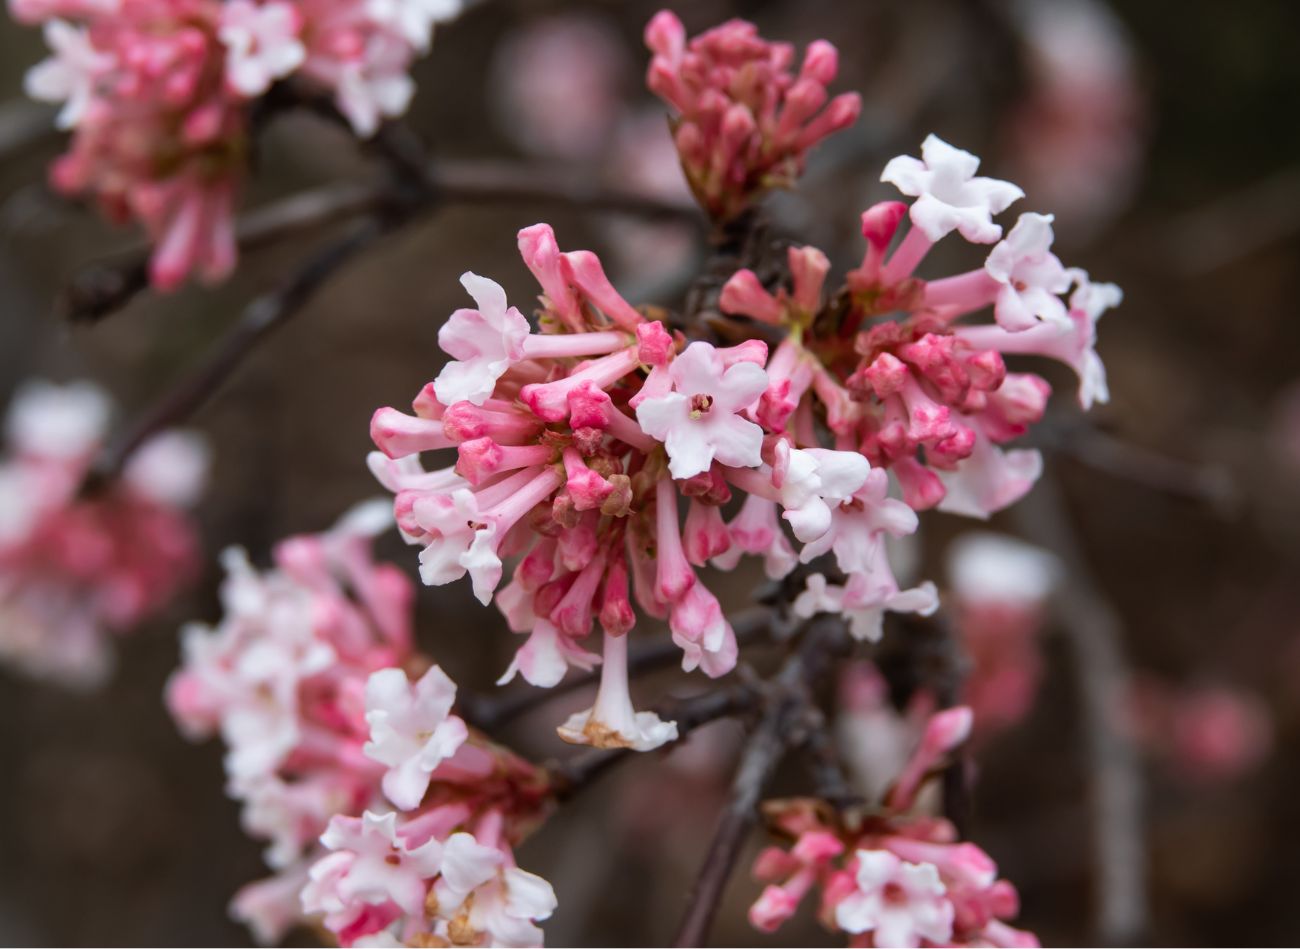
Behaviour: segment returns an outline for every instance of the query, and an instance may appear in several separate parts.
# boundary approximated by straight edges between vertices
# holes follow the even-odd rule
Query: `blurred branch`
[[[0,105],[0,162],[9,161],[46,141],[56,139],[60,134],[54,123],[54,109],[34,102],[18,99]]]
[[[312,255],[278,289],[257,298],[250,303],[237,323],[192,372],[184,376],[171,388],[119,439],[114,442],[88,475],[82,490],[91,491],[100,488],[120,474],[133,452],[159,432],[185,420],[207,401],[235,371],[258,343],[298,313],[320,287],[346,262],[373,244],[399,224],[399,219],[372,217],[359,222],[343,237],[329,243]]]
[[[1231,516],[1237,509],[1241,500],[1237,485],[1228,470],[1222,466],[1184,461],[1133,443],[1100,429],[1082,418],[1055,419],[1039,428],[1032,441],[1041,447],[1070,458],[1096,471],[1149,488],[1158,492],[1207,504],[1224,516]]]
[[[640,192],[604,187],[589,177],[563,169],[520,162],[442,161],[425,164],[415,186],[397,190],[387,181],[335,183],[285,198],[248,213],[236,225],[236,240],[242,254],[362,214],[396,210],[409,215],[447,204],[488,205],[528,204],[543,207],[577,207],[595,212],[628,214],[650,219],[681,220],[701,224],[699,212],[691,205],[661,200]],[[73,322],[95,322],[118,310],[147,287],[150,246],[142,243],[104,260],[89,264],[73,276],[61,299],[61,309]],[[404,170],[406,184],[411,184],[412,144],[397,141],[394,134],[381,149],[389,163]]]
[[[548,689],[523,689],[498,697],[463,691],[459,699],[462,714],[476,727],[484,731],[490,731],[550,702],[558,696],[598,685],[600,672],[592,672],[567,678],[555,687]],[[635,676],[676,664],[681,661],[681,648],[669,638],[662,637],[630,651],[628,662],[629,676]],[[755,607],[737,614],[731,620],[739,649],[762,641],[770,635],[774,617],[771,608]]]
[[[1300,166],[1290,166],[1271,176],[1219,197],[1202,207],[1178,215],[1162,223],[1157,245],[1163,247],[1169,267],[1183,276],[1201,276],[1245,259],[1300,233]]]
[[[1074,653],[1074,668],[1081,696],[1093,822],[1093,854],[1096,865],[1096,937],[1099,945],[1140,945],[1148,927],[1147,864],[1143,818],[1144,787],[1140,760],[1131,742],[1118,726],[1117,716],[1126,698],[1129,676],[1123,653],[1119,618],[1096,585],[1057,484],[1049,468],[1036,486],[1013,510],[1022,533],[1033,542],[1052,550],[1066,564],[1065,578],[1058,593],[1060,618]]]

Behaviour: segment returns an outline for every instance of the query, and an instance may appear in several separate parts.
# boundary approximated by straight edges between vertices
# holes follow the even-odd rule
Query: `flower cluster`
[[[1023,194],[1015,185],[976,175],[980,159],[931,135],[923,144],[921,159],[901,156],[888,162],[882,177],[915,201],[879,203],[861,215],[867,247],[862,263],[846,275],[845,286],[823,307],[828,258],[814,247],[790,248],[791,289],[769,290],[750,269],[737,272],[723,288],[722,310],[789,329],[769,365],[769,386],[759,407],[775,426],[822,418],[841,449],[858,451],[897,480],[908,508],[933,508],[983,518],[1023,497],[1038,477],[1042,460],[1036,451],[1000,448],[1041,419],[1051,390],[1036,374],[1007,372],[1004,355],[1030,355],[1057,359],[1072,368],[1080,378],[1079,402],[1085,409],[1107,397],[1104,369],[1094,349],[1096,321],[1122,297],[1115,285],[1092,283],[1084,271],[1065,267],[1052,252],[1051,216],[1024,213],[1005,237],[993,218]],[[913,275],[933,244],[954,231],[974,243],[995,243],[982,268],[929,282]],[[994,324],[968,324],[959,320],[992,305]],[[912,225],[892,252],[888,252],[906,216]]]
[[[30,674],[84,687],[100,683],[112,668],[111,634],[124,633],[165,606],[196,570],[196,532],[186,510],[198,497],[206,470],[206,449],[196,436],[175,431],[158,436],[136,453],[119,480],[99,491],[82,493],[87,471],[105,436],[110,414],[108,398],[92,384],[78,383],[61,386],[36,381],[18,391],[6,420],[9,455],[0,465],[0,657]]]
[[[440,345],[453,359],[413,402],[414,415],[382,407],[372,420],[372,471],[395,495],[395,517],[406,539],[421,546],[420,573],[426,584],[445,584],[469,575],[481,603],[496,602],[513,630],[529,636],[504,676],[547,688],[558,683],[570,665],[589,669],[602,658],[580,645],[599,621],[604,637],[602,685],[593,709],[568,721],[559,732],[568,741],[648,750],[675,737],[675,726],[634,710],[628,692],[625,636],[635,623],[633,600],[650,616],[666,619],[687,668],[720,677],[736,664],[736,638],[717,599],[696,572],[706,564],[731,570],[745,553],[762,556],[770,577],[785,576],[799,563],[832,551],[847,583],[839,595],[861,637],[877,637],[883,610],[931,610],[936,604],[933,585],[901,593],[886,560],[884,539],[916,530],[915,513],[887,495],[888,477],[858,452],[823,448],[810,414],[788,427],[769,406],[773,382],[765,344],[757,340],[726,348],[685,340],[628,304],[609,283],[595,254],[559,251],[549,225],[536,225],[519,232],[520,253],[543,289],[537,332],[494,282],[470,273],[461,278],[478,307],[455,311],[439,333]],[[454,465],[425,472],[417,455],[430,450],[455,451]],[[511,581],[497,593],[509,557],[520,558]],[[804,549],[797,552],[780,525],[783,517]],[[731,519],[722,513],[735,494]]]
[[[861,814],[838,815],[816,800],[771,801],[766,807],[770,827],[792,843],[787,849],[772,846],[759,853],[754,866],[755,878],[769,883],[749,911],[750,923],[763,932],[773,932],[792,916],[813,888],[821,890],[817,916],[825,927],[851,935],[855,946],[905,947],[930,946],[1038,946],[1037,938],[1006,923],[1018,913],[1018,897],[1013,884],[998,878],[995,862],[975,844],[960,841],[953,825],[944,819],[911,814],[926,776],[942,763],[945,756],[968,738],[973,721],[969,708],[957,707],[932,715],[916,748],[877,810]]]
[[[91,194],[111,220],[139,220],[155,246],[150,273],[154,286],[173,289],[193,273],[212,283],[226,277],[236,260],[232,215],[244,178],[250,144],[249,105],[275,82],[295,74],[328,91],[359,136],[372,135],[382,118],[402,114],[415,91],[408,70],[416,55],[428,49],[434,23],[457,15],[462,0],[166,0],[9,0],[10,11],[22,22],[41,23],[53,55],[27,73],[26,88],[31,97],[63,104],[57,124],[74,132],[69,150],[52,166],[52,184],[64,194]]]
[[[265,859],[276,875],[243,888],[231,908],[265,942],[274,942],[303,919],[319,920],[345,945],[388,938],[438,937],[460,944],[541,945],[534,921],[549,915],[555,900],[546,881],[515,868],[510,847],[541,815],[549,789],[536,768],[476,735],[451,710],[457,688],[440,668],[432,665],[412,684],[403,668],[427,665],[411,652],[412,583],[395,567],[372,561],[371,537],[392,523],[385,501],[355,508],[327,533],[285,539],[274,551],[275,568],[258,573],[239,549],[226,552],[225,616],[215,629],[194,625],[184,630],[184,663],[168,684],[168,704],[184,732],[197,739],[219,732],[225,743],[229,793],[243,803],[242,823],[249,834],[268,841]]]
[[[687,41],[683,24],[668,10],[659,12],[646,27],[645,41],[654,54],[646,76],[649,88],[679,113],[674,123],[674,137],[686,178],[701,205],[718,221],[733,218],[766,190],[790,185],[801,174],[808,151],[828,136],[853,124],[861,111],[861,101],[857,93],[845,93],[828,100],[827,87],[839,72],[836,47],[821,39],[809,45],[797,74],[793,72],[794,49],[789,44],[761,39],[752,23],[734,19]]]

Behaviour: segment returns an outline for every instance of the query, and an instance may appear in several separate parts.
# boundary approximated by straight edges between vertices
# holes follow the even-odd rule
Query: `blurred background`
[[[1099,327],[1113,400],[1079,428],[1065,375],[1041,440],[1095,586],[1119,616],[1123,649],[1138,681],[1152,944],[1287,944],[1300,932],[1293,891],[1300,880],[1300,518],[1300,192],[1300,5],[1282,2],[923,0],[721,2],[672,3],[693,33],[737,14],[756,21],[764,35],[801,44],[824,36],[842,51],[836,91],[861,90],[866,106],[859,124],[815,152],[803,189],[770,201],[775,229],[826,249],[840,272],[860,254],[857,214],[888,194],[878,175],[889,156],[914,152],[929,130],[984,157],[983,172],[1020,183],[1030,196],[1017,209],[1055,211],[1060,257],[1124,288],[1126,300]],[[209,559],[201,582],[164,617],[120,643],[118,674],[101,693],[71,693],[0,670],[0,944],[223,945],[249,940],[224,912],[229,895],[264,869],[222,788],[221,747],[184,742],[160,702],[184,619],[216,619],[218,567]],[[343,269],[294,321],[262,346],[194,422],[214,445],[215,473],[200,515],[209,552],[239,542],[263,563],[275,538],[327,527],[346,506],[377,491],[363,465],[374,407],[406,404],[440,366],[436,327],[463,299],[457,276],[467,268],[497,278],[514,300],[536,293],[515,249],[515,233],[544,212],[523,206],[445,207]],[[522,158],[577,167],[611,183],[672,196],[681,190],[661,107],[644,92],[641,29],[657,3],[488,0],[439,31],[408,119],[438,157],[462,160]],[[256,293],[274,284],[325,232],[248,255],[228,285],[141,298],[95,327],[68,327],[55,303],[76,268],[134,239],[47,192],[42,171],[60,145],[51,135],[3,158],[0,181],[0,401],[27,377],[97,379],[131,418],[201,355]],[[554,881],[562,905],[547,929],[552,945],[660,945],[670,937],[726,787],[739,726],[721,722],[663,760],[638,760],[524,846],[520,862]],[[1030,713],[981,739],[972,834],[1021,890],[1021,924],[1050,944],[1087,942],[1095,899],[1080,699],[1059,625],[1049,619],[1038,641],[1044,664]],[[567,210],[547,213],[564,248],[594,248],[631,301],[677,304],[703,248],[691,229]],[[460,684],[486,690],[515,648],[501,620],[460,585],[420,591],[421,641]],[[310,116],[282,117],[264,135],[249,206],[310,185],[374,173],[351,137]],[[746,926],[743,912],[760,888],[738,872],[714,934],[717,944],[834,944],[808,920],[767,939]],[[24,70],[43,56],[38,32],[0,22],[0,89],[17,102]],[[944,584],[946,543],[971,524],[927,515],[917,571]],[[560,752],[558,739],[543,726],[515,737],[539,758]],[[978,262],[946,244],[926,266],[946,273]],[[994,519],[997,531],[1033,530],[1032,510]],[[392,537],[382,552],[413,568],[415,557]],[[731,602],[744,604],[749,577],[735,577]]]

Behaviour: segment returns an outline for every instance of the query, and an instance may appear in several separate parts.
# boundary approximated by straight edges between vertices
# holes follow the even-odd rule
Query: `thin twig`
[[[1116,714],[1126,698],[1129,676],[1123,654],[1119,619],[1096,585],[1050,468],[1029,495],[1014,508],[1022,532],[1032,541],[1052,550],[1065,562],[1067,580],[1058,592],[1061,621],[1073,650],[1082,705],[1092,809],[1093,854],[1096,866],[1096,938],[1101,945],[1140,945],[1148,927],[1147,868],[1143,819],[1144,780],[1136,749],[1116,723]]]
[[[764,716],[747,741],[731,789],[730,799],[722,814],[691,893],[687,909],[672,945],[679,947],[696,947],[705,945],[724,890],[733,871],[746,836],[758,820],[758,805],[764,790],[788,748],[803,741],[807,737],[794,727],[812,686],[823,676],[831,656],[845,640],[843,618],[824,615],[808,624],[796,652],[789,657],[769,684]]]
[[[241,252],[248,252],[345,219],[395,207],[408,214],[421,213],[435,204],[504,205],[525,204],[543,207],[579,207],[598,212],[630,214],[651,219],[680,220],[700,224],[699,213],[686,204],[658,199],[640,192],[604,187],[586,177],[561,169],[516,162],[443,162],[428,163],[418,185],[395,193],[389,181],[336,183],[299,193],[247,213],[236,226],[236,242]],[[125,251],[89,264],[72,277],[61,299],[60,309],[74,322],[96,322],[121,308],[148,286],[149,245],[138,244]],[[410,185],[411,144],[394,141],[383,153],[393,161],[402,161]]]
[[[313,295],[346,261],[374,243],[395,225],[395,221],[369,217],[351,228],[346,236],[330,243],[313,255],[279,288],[252,301],[236,324],[193,372],[185,375],[169,390],[119,439],[115,441],[89,475],[84,490],[91,491],[103,486],[119,475],[134,451],[158,433],[188,418],[214,394],[265,337],[283,325],[305,305]]]
[[[459,698],[462,714],[476,727],[484,731],[490,731],[550,702],[561,695],[597,685],[600,677],[598,671],[569,677],[553,688],[543,690],[526,688],[497,697],[465,692]],[[681,648],[669,638],[665,637],[641,645],[629,652],[628,674],[634,676],[673,665],[681,660]],[[773,617],[772,611],[764,606],[737,613],[731,620],[739,648],[761,641],[769,635]]]

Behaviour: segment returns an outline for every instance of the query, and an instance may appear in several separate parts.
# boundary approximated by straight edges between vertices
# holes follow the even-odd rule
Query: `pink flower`
[[[406,915],[417,916],[422,913],[427,891],[426,881],[437,875],[442,865],[443,845],[432,839],[414,847],[402,837],[395,812],[380,815],[367,811],[360,817],[335,816],[320,840],[333,853],[319,860],[310,870],[310,883],[303,889],[303,906],[307,913],[324,913],[326,925],[333,929],[341,929],[365,912],[367,906],[384,907],[390,903]]]
[[[933,865],[907,863],[885,850],[859,850],[856,854],[855,890],[839,902],[835,911],[835,919],[840,929],[853,934],[872,933],[876,946],[918,947],[925,940],[940,944],[951,938],[954,912],[952,904],[946,899],[946,889]]]
[[[726,368],[715,347],[707,343],[695,342],[673,361],[669,369],[673,391],[642,401],[636,408],[638,422],[646,433],[665,444],[674,478],[683,479],[705,472],[716,458],[722,464],[738,467],[755,467],[761,463],[762,428],[739,415],[753,403],[767,386],[767,376],[761,367],[748,362],[737,362]]]
[[[455,683],[435,664],[413,685],[401,669],[383,669],[372,674],[366,684],[366,721],[370,730],[370,741],[364,746],[364,754],[388,767],[383,780],[383,790],[387,797],[402,810],[410,810],[418,806],[428,787],[432,775],[443,761],[449,759],[466,740],[468,733],[465,722],[449,713],[456,694]]]
[[[299,38],[302,16],[299,7],[275,0],[260,4],[247,0],[230,0],[222,6],[218,36],[227,48],[226,71],[228,83],[238,94],[251,98],[264,94],[273,82],[294,72],[306,59],[306,50]]]

